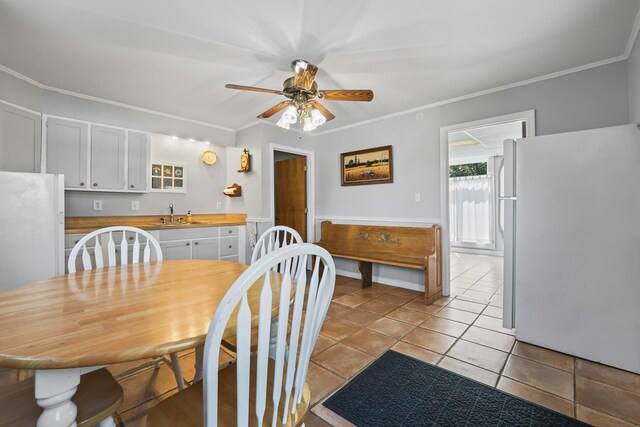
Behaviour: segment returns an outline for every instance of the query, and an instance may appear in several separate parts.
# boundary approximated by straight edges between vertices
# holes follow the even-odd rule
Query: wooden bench
[[[334,224],[328,220],[321,223],[321,240],[316,244],[328,250],[332,256],[359,261],[359,269],[361,273],[363,288],[370,286],[372,282],[372,263],[383,264],[425,270],[425,303],[429,305],[441,297],[442,285],[441,246],[441,225],[435,225],[430,228],[383,226],[342,224]]]

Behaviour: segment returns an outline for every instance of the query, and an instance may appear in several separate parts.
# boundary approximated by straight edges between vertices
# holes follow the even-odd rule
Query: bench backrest
[[[389,263],[401,263],[425,265],[425,257],[435,255],[439,261],[441,257],[441,227],[437,224],[430,228],[340,224],[334,224],[328,220],[321,223],[321,240],[317,244],[328,250],[331,254],[365,258],[373,261],[378,260]]]

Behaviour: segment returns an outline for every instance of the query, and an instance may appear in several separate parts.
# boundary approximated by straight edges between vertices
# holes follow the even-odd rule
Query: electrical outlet
[[[416,202],[420,202],[421,200],[421,194],[419,193],[415,193],[414,196],[414,201]]]
[[[131,203],[131,210],[134,211],[139,211],[140,207],[140,202],[137,200],[132,200]]]
[[[423,112],[420,112],[416,113],[416,119],[419,120],[423,119],[424,115],[424,113]]]
[[[218,210],[222,209],[222,202],[217,202],[216,205],[216,209]]]
[[[102,200],[93,200],[93,210],[96,211],[102,211],[103,209],[103,204]]]

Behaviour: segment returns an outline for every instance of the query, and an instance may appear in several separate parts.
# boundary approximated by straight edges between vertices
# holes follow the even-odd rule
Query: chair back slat
[[[116,257],[115,242],[114,242],[112,233],[111,230],[108,234],[107,252],[108,254],[108,265],[109,267],[117,265],[116,264]]]
[[[303,243],[285,245],[257,259],[236,281],[219,305],[209,327],[204,352],[204,383],[205,423],[206,427],[216,427],[218,423],[218,368],[220,344],[231,316],[237,316],[237,366],[229,369],[236,369],[237,387],[237,426],[246,426],[255,422],[259,425],[279,425],[291,423],[290,414],[295,414],[306,390],[305,382],[312,350],[329,307],[335,283],[335,264],[327,251],[315,245]],[[250,331],[252,318],[258,320],[258,343],[255,361],[251,362],[251,346]],[[262,287],[250,292],[253,299],[259,299],[258,312],[252,315],[247,303],[249,290],[255,285]],[[308,286],[306,266],[309,260],[314,267]],[[251,399],[249,387],[255,377],[255,400]],[[273,298],[278,298],[277,316],[273,318]],[[291,311],[291,329],[287,325]],[[290,243],[284,240],[279,236],[281,243]],[[279,273],[273,271],[282,265]],[[271,243],[265,239],[266,248]],[[275,291],[279,291],[279,296],[274,296]],[[259,254],[263,248],[257,248]]]
[[[86,269],[92,269],[91,257],[85,245],[82,245],[83,252],[82,254],[82,258],[83,268]]]
[[[143,263],[152,261],[152,251],[154,260],[162,261],[163,257],[159,243],[151,234],[144,230],[135,227],[125,226],[116,226],[103,228],[89,233],[80,239],[71,251],[67,265],[69,273],[76,273],[76,259],[80,255],[82,259],[82,270],[88,270],[95,268],[101,268],[105,266],[125,265],[130,262],[127,235],[133,235],[131,262],[135,264],[140,263],[140,244],[144,243]],[[114,240],[114,233],[122,233],[122,237],[117,246]],[[93,243],[92,253],[96,263],[92,263],[90,247]],[[117,251],[121,251],[118,257]]]
[[[260,237],[257,242],[252,255],[251,262],[252,264],[260,258],[273,251],[291,244],[304,242],[297,231],[289,227],[283,226],[275,226],[266,230]]]
[[[258,339],[256,374],[256,417],[258,421],[258,425],[262,427],[266,406],[267,384],[268,365],[271,325],[272,289],[271,291],[270,273],[264,274],[263,285],[260,296]]]
[[[121,265],[125,265],[128,264],[128,246],[126,238],[126,232],[124,231],[123,230],[122,237],[120,244],[120,261]]]
[[[104,261],[101,243],[100,244],[100,239],[97,235],[95,239],[94,254],[95,264],[96,268],[102,268],[104,265]],[[86,266],[85,269],[87,269]],[[91,268],[90,266],[89,269]]]
[[[140,247],[139,236],[136,232],[135,235],[135,239],[133,244],[132,253],[132,263],[135,264],[139,263],[140,253]]]
[[[296,290],[293,307],[293,311],[291,321],[291,327],[288,356],[286,362],[285,390],[285,409],[282,414],[282,423],[286,423],[288,416],[286,408],[289,408],[290,397],[292,391],[296,366],[296,359],[298,352],[302,312],[305,296],[306,282],[298,279],[295,284]],[[306,261],[306,256],[302,256],[302,261],[303,265]],[[294,267],[291,271],[295,271]]]
[[[236,332],[237,338],[237,360],[236,358],[237,380],[237,426],[248,426],[249,417],[250,370],[251,324],[251,312],[248,303],[246,293],[242,298],[239,311],[237,317],[237,328]]]

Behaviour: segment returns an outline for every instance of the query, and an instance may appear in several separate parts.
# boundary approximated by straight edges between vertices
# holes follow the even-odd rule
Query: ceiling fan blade
[[[368,102],[372,100],[374,96],[373,90],[324,90],[320,92],[321,96],[319,98],[324,100],[331,101],[361,101]]]
[[[310,104],[311,104],[317,108],[325,118],[328,122],[329,121],[335,118],[335,117],[328,109],[318,102],[316,101],[311,101]]]
[[[279,95],[283,94],[283,92],[278,90],[269,89],[256,87],[239,85],[231,84],[226,84],[225,87],[226,88],[239,90],[250,91],[266,93],[278,94]]]
[[[268,118],[272,116],[287,107],[290,103],[290,101],[284,101],[279,103],[257,116],[257,118],[264,119]]]
[[[312,64],[307,64],[305,69],[300,68],[295,77],[294,85],[303,88],[307,90],[311,90],[318,69],[319,68]]]

